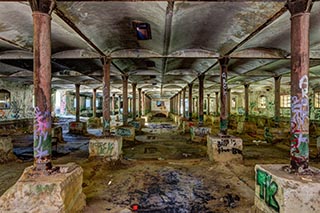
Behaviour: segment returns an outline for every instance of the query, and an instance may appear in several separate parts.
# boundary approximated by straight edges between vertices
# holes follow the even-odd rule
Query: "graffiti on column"
[[[228,91],[227,84],[227,80],[226,79],[227,77],[225,72],[223,72],[222,75],[222,80],[223,94],[225,97],[227,94],[227,89]]]
[[[36,107],[35,112],[35,118],[34,139],[34,155],[37,160],[38,163],[40,163],[42,159],[46,157],[51,154],[51,148],[52,150],[51,143],[51,116],[50,111],[45,112],[41,112],[38,107]]]
[[[60,110],[60,114],[65,114],[66,110],[66,94],[63,94],[61,98]]]
[[[259,197],[265,201],[265,203],[277,212],[281,211],[280,210],[280,208],[275,196],[277,194],[278,188],[278,184],[273,181],[272,180],[272,176],[266,172],[257,169],[256,180],[256,184],[259,185],[260,188],[259,193]]]
[[[106,119],[103,120],[104,122],[103,121],[104,131],[110,131],[110,121]]]
[[[305,169],[307,166],[308,156],[309,128],[309,121],[308,86],[308,77],[305,75],[300,78],[299,84],[299,88],[301,91],[301,97],[295,96],[291,97],[291,114],[292,112],[291,119],[291,161],[295,162],[296,165],[303,166]]]

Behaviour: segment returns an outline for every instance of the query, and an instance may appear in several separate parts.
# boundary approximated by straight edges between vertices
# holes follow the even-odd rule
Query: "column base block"
[[[11,161],[13,161],[17,159],[18,158],[14,155],[13,150],[12,138],[8,136],[9,137],[5,136],[7,137],[0,137],[0,163],[5,163]]]
[[[124,139],[122,140],[131,141],[133,142],[135,138],[135,128],[131,126],[118,126],[120,127],[116,127],[115,135],[118,136],[120,136]]]
[[[207,138],[207,151],[209,158],[210,161],[225,162],[235,161],[242,162],[243,158],[242,153],[243,146],[242,144],[242,140],[243,139],[232,136],[220,136],[208,135]]]
[[[312,175],[303,175],[289,174],[283,170],[284,164],[268,164],[264,165],[255,165],[255,175],[256,179],[255,184],[255,207],[260,210],[266,213],[273,213],[277,212],[284,213],[295,213],[304,212],[313,213],[319,212],[320,206],[320,170],[315,168],[310,168],[314,174]]]
[[[136,130],[141,131],[141,130],[145,125],[145,119],[137,119],[132,121],[131,121],[128,123],[129,125],[134,127],[135,129]]]
[[[74,134],[86,134],[87,132],[87,123],[85,122],[80,122],[82,121],[76,122],[78,121],[72,121],[74,122],[69,122],[69,133]]]
[[[62,213],[70,213],[82,211],[86,205],[85,196],[82,190],[83,171],[82,168],[74,163],[71,163],[63,165],[58,165],[61,171],[50,175],[41,174],[34,171],[32,166],[26,168],[18,181],[1,196],[0,201],[0,212],[34,212],[45,213],[49,212]]]
[[[202,127],[192,126],[190,127],[191,141],[196,142],[207,142],[207,135],[211,134],[211,127]]]
[[[122,154],[122,137],[116,136],[108,136],[110,137],[92,138],[90,139],[89,144],[89,158],[94,157],[103,157],[107,160],[119,160]]]

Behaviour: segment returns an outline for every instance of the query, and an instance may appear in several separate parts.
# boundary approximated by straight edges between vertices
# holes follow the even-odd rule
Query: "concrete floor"
[[[183,134],[167,121],[167,130],[160,135],[151,129],[159,128],[155,125],[151,128],[146,128],[136,136],[136,143],[125,142],[123,150],[124,154],[121,161],[109,163],[101,160],[88,160],[88,142],[91,134],[98,135],[102,132],[97,129],[90,129],[87,136],[79,136],[64,134],[64,139],[66,143],[58,145],[58,153],[54,152],[54,164],[76,162],[84,169],[83,190],[87,198],[87,205],[84,212],[108,212],[112,213],[125,212],[134,204],[138,204],[141,212],[252,212],[251,208],[254,203],[254,164],[274,163],[289,163],[289,148],[286,142],[274,144],[256,144],[251,141],[255,139],[248,135],[240,135],[244,142],[243,157],[244,155],[244,164],[219,164],[209,161],[206,154],[206,144],[192,143],[188,134]],[[0,195],[18,180],[24,168],[32,164],[30,153],[32,142],[32,135],[22,135],[15,138],[15,150],[26,150],[19,161],[0,165]],[[310,165],[320,168],[319,159],[311,158]],[[162,120],[157,120],[155,124],[159,124]]]

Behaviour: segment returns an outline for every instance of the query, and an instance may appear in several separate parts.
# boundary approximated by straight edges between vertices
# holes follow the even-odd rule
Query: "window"
[[[6,90],[2,89],[0,89],[0,109],[9,109],[10,107],[10,92]]]
[[[281,95],[280,98],[280,107],[283,108],[290,108],[291,102],[291,100],[290,95]]]
[[[262,96],[259,97],[258,108],[266,108],[267,98],[266,97],[262,95]]]
[[[320,108],[320,92],[315,92],[314,99],[314,107],[316,108]]]

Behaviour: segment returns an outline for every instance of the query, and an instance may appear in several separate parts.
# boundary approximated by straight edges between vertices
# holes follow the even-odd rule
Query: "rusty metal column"
[[[92,100],[93,104],[92,102],[93,115],[93,118],[97,117],[96,116],[96,89],[93,89],[93,96]]]
[[[220,109],[220,133],[224,135],[227,135],[228,125],[228,94],[227,75],[227,65],[229,61],[229,58],[227,57],[221,57],[223,58],[219,58],[220,70],[220,100],[221,104]]]
[[[177,113],[179,117],[181,114],[181,91],[179,91],[178,94],[177,98],[178,96],[178,113]]]
[[[186,107],[185,103],[186,95],[186,88],[183,88],[182,92],[183,90],[183,94],[182,97],[183,95],[182,100],[183,98],[182,102],[182,106],[183,110],[182,109],[183,113],[183,118],[187,117],[186,116]]]
[[[52,144],[51,139],[52,135],[51,131],[52,127],[51,114],[51,15],[51,11],[40,11],[40,8],[32,8],[33,12],[33,28],[34,32],[33,49],[33,55],[34,59],[33,63],[34,69],[34,73],[33,77],[34,83],[35,112],[34,129],[34,165],[35,169],[43,171],[52,169],[51,157],[52,153]]]
[[[192,112],[193,114],[192,108],[193,104],[192,106],[192,99],[193,101],[192,96],[192,89],[193,85],[194,84],[190,83],[188,85],[188,110],[189,118],[188,116],[189,121],[192,121]]]
[[[210,94],[207,94],[207,115],[211,114],[210,113]]]
[[[291,169],[296,172],[302,173],[308,168],[309,162],[309,103],[308,90],[309,78],[308,80],[309,72],[309,36],[310,16],[310,12],[312,4],[311,0],[298,1],[294,0],[288,0],[287,3],[288,8],[291,14],[291,153]]]
[[[280,92],[281,80],[281,76],[276,76],[275,78],[274,76],[275,84],[275,97],[274,101],[275,105],[275,124],[277,128],[279,126],[280,116]]]
[[[198,75],[199,85],[199,94],[198,105],[199,109],[198,107],[198,112],[199,126],[202,126],[204,122],[204,111],[203,113],[204,105],[204,79],[205,75],[203,74],[199,76]]]
[[[112,115],[115,115],[115,94],[113,94],[112,97],[112,101],[111,105]]]
[[[104,71],[103,80],[103,135],[108,136],[110,136],[110,119],[111,121],[110,114],[110,73],[111,59],[109,58],[103,58],[103,73]]]
[[[246,122],[248,120],[249,110],[249,86],[251,85],[247,84],[246,84],[244,85],[245,89],[245,118]]]
[[[219,92],[215,92],[216,106],[216,115],[220,114],[219,113]]]
[[[142,90],[141,92],[142,88],[138,88],[138,112],[139,118],[140,118],[142,114],[142,111],[141,100],[142,102],[141,98],[141,94]]]
[[[127,125],[128,124],[127,120],[128,122],[128,76],[126,75],[122,75],[123,83],[123,125]]]
[[[132,112],[133,120],[137,119],[136,118],[136,85],[137,85],[136,83],[132,83]]]
[[[80,86],[79,84],[75,84],[76,94],[75,92],[76,98],[76,122],[79,122],[80,120]]]

